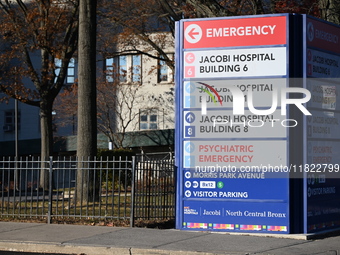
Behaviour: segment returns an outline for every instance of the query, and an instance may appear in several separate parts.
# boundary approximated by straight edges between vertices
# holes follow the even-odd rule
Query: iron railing
[[[96,158],[92,160],[80,160],[74,157],[52,158],[45,160],[38,158],[29,157],[16,160],[12,158],[1,158],[0,163],[0,217],[44,218],[49,223],[53,220],[78,219],[97,219],[129,221],[132,227],[136,219],[144,220],[157,219],[173,219],[175,210],[175,188],[173,163],[172,159],[156,160],[148,160],[135,162],[135,158]]]
[[[135,218],[144,220],[163,219],[173,219],[175,215],[175,192],[173,159],[166,160],[150,160],[137,162],[137,169],[135,173],[134,194],[134,206]]]

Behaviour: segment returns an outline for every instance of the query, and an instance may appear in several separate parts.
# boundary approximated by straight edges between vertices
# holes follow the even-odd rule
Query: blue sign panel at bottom
[[[340,226],[340,200],[339,196],[340,184],[338,178],[330,179],[332,178],[327,178],[327,174],[319,174],[314,176],[314,174],[310,174],[308,177],[307,190],[306,188],[307,204],[307,232],[312,233],[337,228]]]
[[[182,228],[185,229],[208,230],[225,231],[241,231],[268,232],[273,233],[277,232],[284,233],[289,233],[289,215],[287,203],[253,202],[224,202],[211,201],[207,202],[197,201],[184,201],[184,215]]]
[[[279,178],[257,178],[253,179],[223,178],[194,178],[190,171],[185,171],[183,178],[184,178],[183,196],[182,229],[197,229],[206,230],[210,229],[218,231],[243,231],[272,232],[289,233],[289,202],[288,195],[289,182],[288,178],[283,175]],[[239,174],[235,172],[235,177]]]

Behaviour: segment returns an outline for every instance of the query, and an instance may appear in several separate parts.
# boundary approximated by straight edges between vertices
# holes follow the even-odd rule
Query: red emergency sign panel
[[[286,44],[287,18],[286,16],[274,16],[268,17],[226,19],[208,20],[203,20],[184,22],[184,49],[197,48],[203,48],[245,46],[277,45],[282,45]]]
[[[320,49],[331,51],[336,53],[340,53],[340,41],[339,43],[340,35],[340,28],[334,24],[330,24],[312,19],[308,18],[310,19],[307,19],[307,29],[306,33],[307,37],[307,45],[312,47],[316,47]]]

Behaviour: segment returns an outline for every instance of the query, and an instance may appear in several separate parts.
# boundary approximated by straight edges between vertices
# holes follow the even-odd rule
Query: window
[[[73,84],[75,80],[75,60],[76,59],[72,58],[69,63],[67,70],[66,79],[65,77],[66,83],[67,84]],[[62,64],[62,60],[60,59],[55,59],[55,67],[56,65],[55,71],[56,79],[55,77],[55,82],[56,82],[58,75],[59,77],[60,69]]]
[[[130,55],[128,56],[120,56],[113,58],[106,59],[105,65],[106,67],[106,78],[108,82],[114,82],[114,80],[118,77],[119,77],[119,81],[123,83],[134,83],[141,82],[141,55]]]
[[[108,58],[110,59],[106,59],[106,80],[109,82],[113,82],[114,80],[114,72],[113,74],[114,68],[114,63],[113,58]]]
[[[127,82],[127,56],[120,56],[118,57],[118,61],[117,65],[119,69],[119,78],[120,82]]]
[[[135,55],[133,56],[132,57],[132,82],[136,83],[137,82],[141,82],[141,55]]]
[[[71,84],[69,83],[73,84],[75,81],[75,62],[74,58],[72,58],[69,63],[67,71],[66,83]]]
[[[160,59],[158,62],[158,81],[159,83],[164,82],[172,82],[173,80],[173,76],[171,68],[167,65],[165,60]]]
[[[5,116],[3,130],[5,132],[10,132],[15,130],[15,111],[13,110],[8,110],[10,111],[5,111],[4,116]],[[20,123],[21,115],[19,111],[18,114],[18,130],[20,130],[21,122]]]
[[[140,111],[140,130],[147,130],[154,129],[158,129],[158,117],[157,110],[153,109],[148,109],[150,110],[144,110]]]

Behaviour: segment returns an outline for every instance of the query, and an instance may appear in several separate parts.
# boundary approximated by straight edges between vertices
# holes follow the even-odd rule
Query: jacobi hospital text
[[[311,98],[311,93],[307,89],[295,87],[289,87],[285,88],[281,88],[281,115],[284,116],[286,115],[286,105],[294,105],[305,115],[312,115],[303,105],[303,103],[307,103]],[[253,94],[251,90],[248,90],[246,95],[248,108],[251,113],[257,115],[269,115],[273,113],[277,109],[278,105],[278,89],[273,88],[272,95],[272,106],[268,109],[264,109],[260,110],[255,108],[253,104]],[[233,97],[233,115],[244,115],[245,105],[245,96],[243,92],[237,87],[231,86],[227,86]],[[221,124],[240,125],[254,127],[261,127],[266,123],[260,119],[243,121],[235,123],[231,120],[229,120],[218,118],[212,119],[214,127],[219,124],[220,126]],[[276,119],[269,119],[268,122],[270,122],[272,127],[275,127],[274,123],[280,121],[282,126],[287,127],[293,127],[297,126],[298,122],[293,119],[286,119],[282,120]],[[207,114],[207,102],[209,102],[209,97],[207,94],[206,100],[202,100],[201,105],[201,112],[203,116]],[[305,96],[302,98],[288,98],[288,93],[300,93]]]

